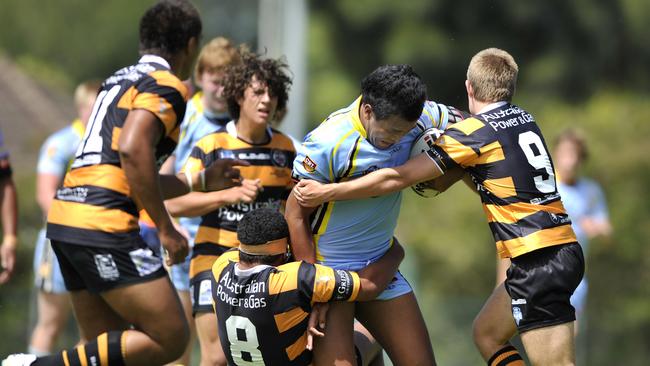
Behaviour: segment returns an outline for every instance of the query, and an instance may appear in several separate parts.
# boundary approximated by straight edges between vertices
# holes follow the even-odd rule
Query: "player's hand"
[[[240,170],[236,166],[249,166],[251,163],[237,159],[218,159],[204,170],[205,188],[206,191],[215,191],[239,185],[241,182]]]
[[[301,179],[293,189],[294,195],[301,206],[306,207],[317,207],[325,202],[329,201],[328,192],[329,194],[328,185],[313,180],[305,179]]]
[[[243,202],[248,203],[253,202],[257,197],[258,193],[263,190],[260,179],[251,180],[249,179],[243,179],[240,186],[233,187],[228,190],[225,196],[225,201],[229,204],[235,204]]]
[[[17,238],[14,236],[5,236],[2,243],[0,247],[0,285],[8,282],[14,270],[15,264],[17,242]]]
[[[314,336],[318,337],[322,337],[325,335],[323,331],[325,329],[327,312],[329,308],[329,303],[315,303],[312,309],[308,323],[308,327],[307,342],[306,349],[313,350],[313,342]]]
[[[169,266],[183,262],[189,251],[188,240],[171,226],[167,229],[159,229],[159,235],[163,250],[166,264]]]

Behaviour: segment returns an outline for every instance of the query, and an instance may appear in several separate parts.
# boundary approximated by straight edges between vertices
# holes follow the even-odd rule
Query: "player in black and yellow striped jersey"
[[[137,64],[121,69],[103,83],[74,162],[50,209],[48,220],[48,234],[60,264],[66,287],[70,293],[81,335],[88,343],[55,355],[36,359],[33,365],[162,365],[180,356],[188,340],[187,324],[175,292],[166,276],[160,257],[153,254],[138,235],[137,206],[146,209],[160,230],[161,241],[169,253],[168,263],[181,261],[187,253],[187,242],[174,228],[163,204],[163,196],[171,197],[187,193],[188,188],[221,189],[231,186],[238,177],[238,171],[231,167],[238,162],[230,159],[216,164],[194,176],[158,176],[156,162],[162,160],[174,146],[179,123],[184,114],[187,91],[179,79],[188,77],[197,49],[202,27],[198,11],[186,0],[162,0],[149,8],[140,20],[140,60]],[[2,364],[30,364],[11,357]]]
[[[246,214],[240,222],[236,233],[240,242],[239,250],[226,251],[212,266],[212,296],[217,317],[221,344],[229,365],[263,365],[302,366],[310,364],[312,355],[307,347],[309,315],[315,303],[333,301],[364,301],[374,299],[393,278],[404,253],[398,242],[380,259],[359,273],[303,262],[286,263],[288,259],[288,227],[283,215],[276,210],[266,208],[255,210]],[[360,346],[357,353],[361,358],[359,365],[367,365],[372,358],[373,348]]]
[[[286,65],[277,60],[263,58],[244,49],[240,52],[241,62],[232,64],[226,68],[223,81],[225,97],[232,120],[221,129],[201,138],[192,149],[183,169],[184,173],[193,174],[216,161],[231,158],[247,161],[250,165],[241,168],[241,175],[244,179],[240,186],[218,192],[194,193],[175,198],[173,214],[183,216],[202,216],[195,238],[190,265],[190,291],[197,332],[201,349],[202,364],[225,365],[226,360],[219,346],[219,338],[211,302],[210,270],[215,260],[227,250],[239,245],[236,235],[237,224],[245,213],[260,207],[270,207],[276,210],[282,210],[293,183],[291,177],[292,162],[295,156],[295,149],[289,136],[269,127],[276,111],[286,107],[290,82]]]
[[[557,190],[552,162],[540,130],[532,115],[511,103],[519,67],[507,52],[492,48],[480,52],[471,59],[466,84],[470,111],[474,116],[453,125],[447,129],[430,150],[397,168],[380,170],[351,182],[324,186],[311,182],[300,183],[296,190],[296,197],[317,197],[301,203],[312,205],[325,200],[375,196],[398,190],[413,184],[434,179],[451,170],[461,168],[470,176],[478,191],[500,256],[512,258],[505,283],[497,287],[477,318],[474,327],[475,342],[488,365],[522,365],[521,357],[508,341],[518,329],[531,362],[536,365],[568,365],[574,363],[573,327],[575,312],[569,300],[584,273],[584,258]]]

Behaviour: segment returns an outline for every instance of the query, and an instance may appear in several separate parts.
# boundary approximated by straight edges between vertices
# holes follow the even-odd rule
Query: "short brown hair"
[[[211,40],[205,45],[202,48],[197,59],[194,73],[195,81],[197,81],[204,72],[215,72],[224,71],[230,64],[240,62],[240,57],[239,52],[229,39],[222,37],[216,37]]]
[[[584,163],[588,157],[588,150],[586,140],[584,134],[581,130],[569,128],[562,131],[557,137],[555,141],[555,149],[563,142],[568,142],[572,143],[576,146],[578,150],[578,154],[580,158]]]
[[[474,92],[474,98],[481,102],[511,101],[515,93],[518,70],[518,66],[512,56],[506,51],[496,48],[489,48],[479,52],[471,58],[467,73],[467,79],[470,83]]]

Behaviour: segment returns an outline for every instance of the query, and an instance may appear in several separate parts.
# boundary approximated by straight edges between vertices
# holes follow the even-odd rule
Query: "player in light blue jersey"
[[[215,132],[223,127],[231,120],[223,93],[223,80],[226,68],[230,65],[240,62],[240,54],[230,40],[222,37],[216,37],[209,41],[200,51],[194,71],[194,79],[200,90],[188,101],[185,115],[180,127],[180,134],[178,144],[174,152],[161,168],[161,173],[177,173],[181,172],[194,146],[202,137]],[[173,283],[178,292],[190,326],[192,336],[194,332],[194,321],[192,317],[192,306],[190,292],[190,280],[189,276],[190,260],[192,255],[191,250],[184,262],[171,267],[170,274]],[[165,202],[167,208],[173,216],[180,216],[178,220],[182,232],[187,235],[190,247],[192,247],[201,220],[200,216],[193,216],[188,209],[186,197],[180,200],[174,199]],[[190,365],[190,356],[193,342],[190,342],[182,358],[175,363]],[[193,196],[200,206],[202,200],[210,199],[210,194],[197,194]],[[148,233],[155,232],[155,227],[146,227],[141,224],[141,232]]]
[[[45,227],[39,231],[35,248],[33,265],[34,269],[35,286],[38,290],[37,305],[37,322],[30,340],[29,352],[36,355],[44,355],[51,352],[70,315],[70,300],[66,290],[57,258],[53,251],[49,240],[45,236]],[[91,113],[96,97],[101,85],[101,81],[87,81],[77,87],[74,94],[74,99],[78,117],[71,124],[49,136],[41,147],[37,166],[36,199],[45,218],[46,217],[53,197],[60,186],[74,156],[77,148],[83,137],[86,124]]]
[[[294,179],[314,179],[324,183],[338,182],[356,178],[382,168],[399,166],[408,160],[412,143],[425,129],[433,127],[444,130],[448,123],[460,120],[460,113],[456,109],[426,100],[426,86],[409,65],[391,65],[378,68],[361,82],[362,95],[348,107],[333,113],[317,128],[307,135],[294,162]],[[299,206],[293,195],[288,199],[286,216],[291,229],[292,247],[296,259],[319,263],[339,269],[358,271],[379,258],[391,247],[401,203],[401,193],[359,200],[328,202],[315,209]],[[330,364],[336,359],[351,360],[352,320],[355,315],[383,345],[394,364],[407,365],[431,365],[435,363],[431,343],[412,289],[399,272],[383,293],[375,301],[353,307],[347,304],[332,304],[329,310],[326,335],[315,347],[315,364]]]

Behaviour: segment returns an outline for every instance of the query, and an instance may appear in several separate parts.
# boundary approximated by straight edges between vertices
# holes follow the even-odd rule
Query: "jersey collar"
[[[509,102],[505,101],[501,101],[493,103],[492,103],[488,105],[481,109],[477,114],[478,115],[485,113],[493,109],[495,109],[507,104]]]
[[[235,121],[233,120],[229,122],[228,122],[226,126],[226,130],[229,135],[237,140],[238,136]],[[269,141],[272,140],[273,136],[273,132],[271,128],[267,126],[267,133],[269,137]]]
[[[354,129],[360,133],[363,138],[367,138],[367,133],[363,125],[360,120],[359,114],[360,110],[362,96],[359,96],[351,106],[351,118]]]
[[[155,63],[165,67],[165,68],[170,69],[172,69],[171,68],[168,62],[163,58],[159,56],[151,54],[147,54],[142,56],[138,62],[139,63]]]
[[[270,268],[273,266],[261,264],[248,269],[240,269],[237,263],[236,262],[234,268],[235,272],[235,276],[236,275],[240,277],[247,277],[260,272],[268,268]]]

